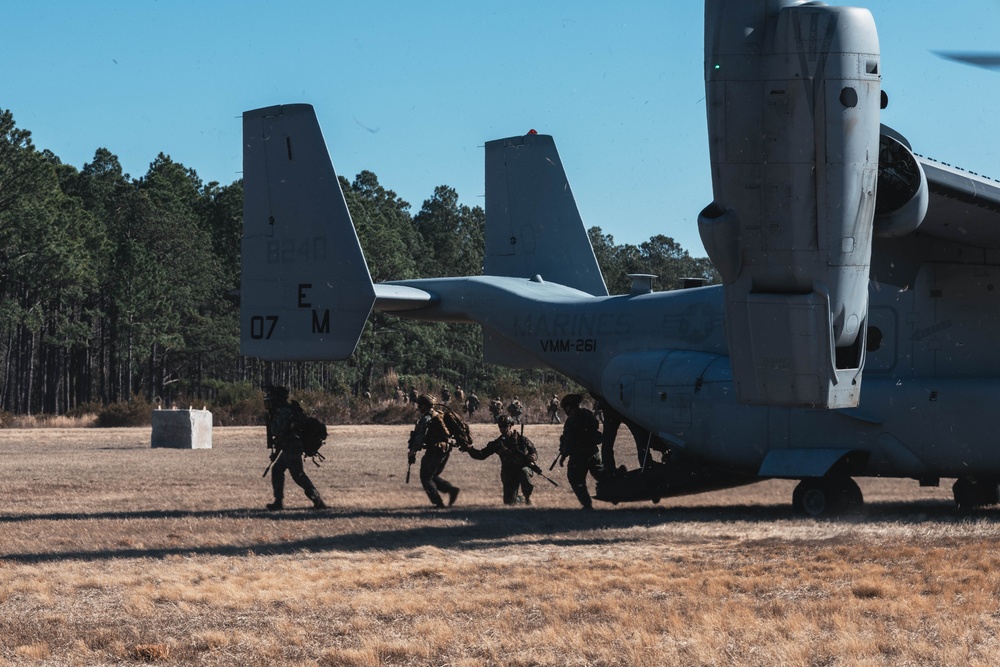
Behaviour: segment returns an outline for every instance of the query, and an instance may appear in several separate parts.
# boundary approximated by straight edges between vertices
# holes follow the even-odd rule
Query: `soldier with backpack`
[[[519,424],[521,423],[524,410],[523,405],[520,401],[517,396],[514,396],[513,400],[507,407],[508,414],[515,422]],[[499,423],[499,418],[496,422]]]
[[[502,402],[499,396],[497,396],[491,400],[488,407],[494,423],[497,423],[503,411],[504,407]]]
[[[416,460],[417,451],[425,450],[420,465],[420,478],[422,486],[434,507],[439,508],[446,507],[440,493],[448,494],[448,506],[453,505],[458,497],[460,489],[441,477],[448,460],[452,446],[451,438],[459,436],[449,431],[441,412],[435,410],[432,398],[424,393],[416,398],[416,404],[421,415],[411,433],[408,445],[408,462],[411,466]]]
[[[302,461],[305,456],[319,456],[318,449],[326,435],[326,427],[318,420],[307,417],[297,401],[288,402],[289,391],[283,386],[268,386],[264,401],[267,412],[266,420],[268,448],[272,449],[270,470],[274,500],[265,507],[273,511],[285,509],[283,505],[285,472],[289,472],[294,482],[300,486],[313,504],[314,509],[328,508],[304,470]]]
[[[567,416],[560,440],[558,461],[561,467],[568,458],[567,478],[583,509],[588,510],[592,509],[592,501],[587,486],[587,476],[588,472],[599,481],[606,478],[599,447],[602,437],[596,417],[590,410],[581,407],[582,394],[568,394],[559,402]]]

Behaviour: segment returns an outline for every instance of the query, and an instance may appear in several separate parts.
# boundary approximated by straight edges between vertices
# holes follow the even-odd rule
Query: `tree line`
[[[232,400],[256,391],[262,382],[282,383],[296,388],[360,394],[391,390],[402,377],[490,390],[503,382],[514,386],[538,382],[538,375],[485,365],[481,355],[481,337],[475,328],[453,324],[416,322],[372,314],[353,357],[345,362],[269,363],[239,355],[238,306],[243,183],[202,182],[195,171],[160,153],[141,178],[130,177],[110,150],[101,147],[80,170],[32,144],[30,131],[18,127],[10,110],[0,112],[0,410],[17,414],[63,414],[136,399],[168,405],[179,398],[211,402]],[[440,185],[413,215],[410,204],[380,184],[374,172],[363,171],[351,182],[341,177],[341,184],[374,281],[479,274],[482,266],[485,216],[483,208],[462,205],[454,188]],[[708,259],[693,258],[671,238],[659,234],[639,245],[620,245],[596,226],[588,231],[611,294],[628,292],[627,272],[658,274],[660,290],[677,287],[682,277],[716,278]]]

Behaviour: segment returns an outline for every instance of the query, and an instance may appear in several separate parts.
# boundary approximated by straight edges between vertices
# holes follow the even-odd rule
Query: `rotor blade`
[[[990,69],[1000,69],[1000,53],[992,52],[949,52],[938,51],[933,52],[940,57],[962,63]]]

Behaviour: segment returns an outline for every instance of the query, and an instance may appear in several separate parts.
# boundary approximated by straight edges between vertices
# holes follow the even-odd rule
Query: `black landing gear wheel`
[[[796,487],[793,493],[793,508],[796,513],[815,518],[827,517],[859,512],[863,506],[863,495],[855,481],[849,477],[837,477],[833,478],[804,478]]]

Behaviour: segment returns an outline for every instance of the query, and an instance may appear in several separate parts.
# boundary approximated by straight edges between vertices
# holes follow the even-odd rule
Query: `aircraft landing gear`
[[[1000,500],[1000,485],[996,479],[980,479],[968,477],[957,479],[953,486],[953,493],[957,509],[966,510],[978,507],[997,504]]]
[[[833,477],[831,478],[805,478],[797,485],[793,493],[793,508],[796,513],[815,518],[832,516],[860,511],[863,505],[863,495],[855,481],[849,477]]]

